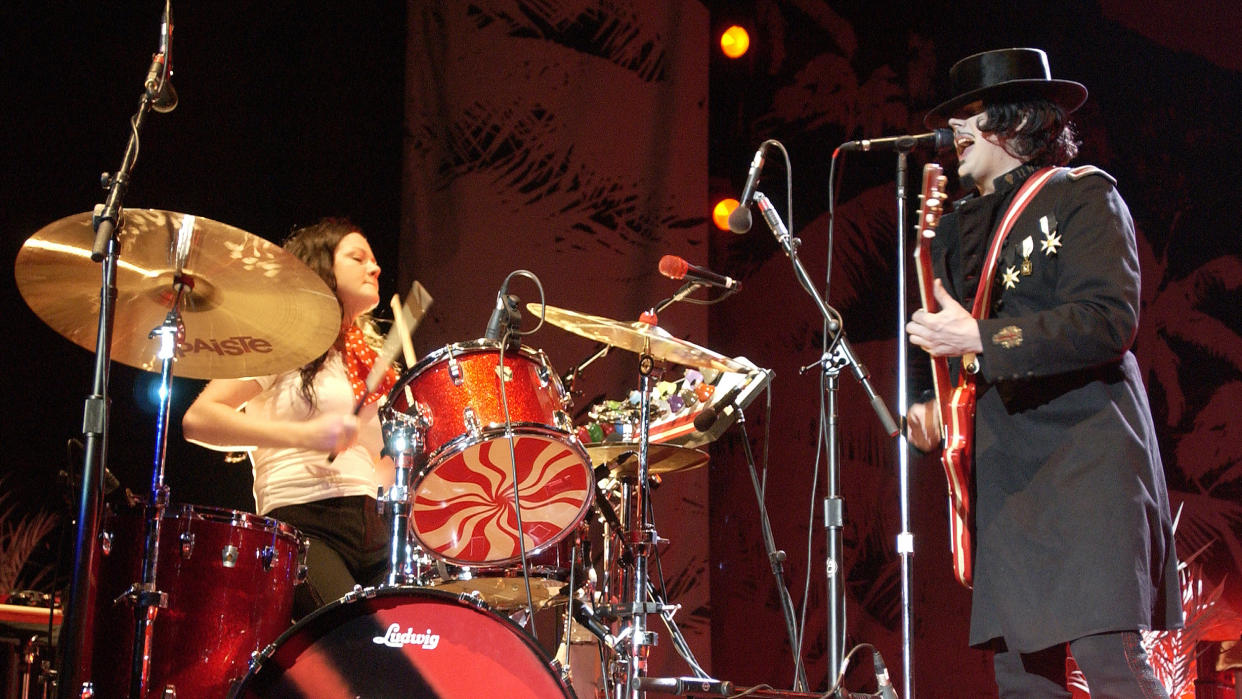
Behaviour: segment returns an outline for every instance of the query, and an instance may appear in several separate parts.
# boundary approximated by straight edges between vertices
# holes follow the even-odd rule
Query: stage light
[[[713,209],[712,215],[712,219],[717,228],[721,230],[729,230],[728,219],[730,215],[739,205],[739,200],[732,198],[725,198],[716,203]]]
[[[722,52],[728,57],[734,59],[738,58],[745,54],[748,50],[750,41],[748,32],[742,27],[737,25],[732,25],[723,32],[720,41]]]

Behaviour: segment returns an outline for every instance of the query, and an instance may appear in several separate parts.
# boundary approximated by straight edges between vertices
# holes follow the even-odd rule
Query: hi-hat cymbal
[[[648,444],[648,474],[653,475],[664,474],[697,468],[707,464],[710,456],[701,449],[670,444]],[[606,464],[616,476],[636,476],[638,468],[638,457],[640,446],[637,442],[603,442],[584,445],[593,464]]]
[[[180,340],[174,375],[200,379],[262,376],[298,367],[323,353],[337,338],[342,318],[338,300],[322,279],[291,254],[276,245],[240,229],[205,218],[158,210],[126,209],[118,233],[117,294],[111,353],[112,360],[148,371],[159,371],[158,340],[149,336],[163,322],[177,294],[173,283],[179,267],[186,284],[179,307],[186,335]],[[90,259],[94,238],[91,212],[66,217],[42,228],[24,243],[16,259],[15,274],[19,291],[32,310],[55,331],[88,350],[96,349],[102,267]],[[177,240],[188,241],[178,265]]]
[[[645,352],[658,360],[702,369],[707,368],[723,371],[747,371],[746,367],[730,358],[671,335],[660,327],[641,321],[627,323],[536,303],[527,303],[527,309],[535,315],[543,314],[547,322],[581,336],[637,353]]]

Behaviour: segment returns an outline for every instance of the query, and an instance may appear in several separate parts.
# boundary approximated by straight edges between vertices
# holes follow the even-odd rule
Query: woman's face
[[[342,306],[345,322],[351,323],[359,316],[375,307],[379,302],[379,275],[381,270],[365,237],[357,232],[351,232],[340,240],[335,249],[333,269],[336,285],[336,294]]]

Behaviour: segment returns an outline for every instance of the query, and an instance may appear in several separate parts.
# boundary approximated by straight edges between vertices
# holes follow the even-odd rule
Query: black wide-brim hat
[[[983,52],[961,59],[950,70],[951,89],[956,96],[932,109],[923,120],[928,128],[944,127],[949,117],[961,107],[979,100],[986,102],[1020,101],[1035,98],[1044,98],[1070,112],[1081,106],[1087,97],[1087,88],[1076,81],[1052,79],[1047,56],[1043,50],[1030,48],[1012,48]]]

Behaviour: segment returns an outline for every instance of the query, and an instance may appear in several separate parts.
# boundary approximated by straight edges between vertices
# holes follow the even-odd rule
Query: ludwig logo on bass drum
[[[412,628],[404,632],[400,630],[400,624],[392,623],[384,636],[377,636],[372,639],[375,644],[396,648],[400,648],[409,645],[421,646],[424,650],[432,650],[436,648],[440,639],[440,635],[434,633],[429,629],[424,633],[415,633]]]

